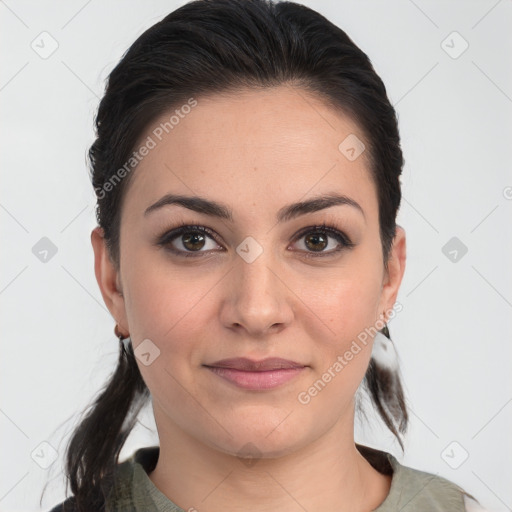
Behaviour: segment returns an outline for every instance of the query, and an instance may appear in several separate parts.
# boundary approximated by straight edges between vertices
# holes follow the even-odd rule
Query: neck
[[[376,471],[357,450],[353,437],[353,410],[351,421],[338,423],[320,438],[306,446],[279,458],[242,459],[215,449],[199,442],[178,427],[154,404],[160,440],[160,455],[154,471],[149,474],[149,478],[159,490],[178,506],[186,511],[203,510],[210,512],[227,512],[245,510],[264,512],[281,508],[285,510],[335,510],[339,512],[368,512],[378,507],[389,493],[391,478]]]

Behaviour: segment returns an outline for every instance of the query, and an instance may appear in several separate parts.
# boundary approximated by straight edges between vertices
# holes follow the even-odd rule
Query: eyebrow
[[[173,194],[167,194],[147,208],[144,213],[145,216],[167,205],[178,205],[193,211],[233,222],[234,220],[232,211],[227,205],[220,203],[198,196],[188,196]],[[323,210],[334,206],[343,205],[347,205],[356,209],[365,217],[364,209],[354,200],[344,195],[332,193],[318,196],[308,200],[290,204],[285,206],[278,211],[276,219],[280,223],[285,222],[305,214]]]

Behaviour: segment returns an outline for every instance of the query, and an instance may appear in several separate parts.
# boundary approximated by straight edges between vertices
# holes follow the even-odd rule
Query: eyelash
[[[214,231],[207,227],[198,225],[192,225],[185,223],[178,224],[178,226],[162,235],[157,242],[157,245],[164,247],[171,252],[181,257],[200,257],[201,254],[207,253],[207,251],[188,252],[172,248],[170,244],[182,234],[193,232],[199,232],[211,238],[217,243],[221,245],[217,239]],[[350,241],[347,235],[336,226],[325,224],[310,226],[301,230],[294,238],[294,243],[310,233],[319,233],[329,235],[337,240],[341,245],[341,247],[325,252],[319,252],[317,253],[308,251],[303,255],[308,258],[325,257],[332,256],[344,249],[350,249],[356,245]]]

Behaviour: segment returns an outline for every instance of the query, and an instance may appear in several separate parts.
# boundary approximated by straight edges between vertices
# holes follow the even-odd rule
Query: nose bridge
[[[238,285],[236,291],[238,298],[238,303],[244,303],[249,305],[253,302],[256,305],[264,299],[267,302],[278,300],[277,294],[280,292],[276,289],[276,279],[275,272],[272,268],[275,264],[271,249],[267,247],[258,254],[249,259],[244,258],[257,250],[249,241],[249,251],[240,256],[242,260],[237,265],[235,271],[237,277]],[[248,249],[246,244],[245,249]]]
[[[229,323],[243,326],[248,331],[252,333],[262,332],[276,324],[284,324],[290,320],[290,308],[286,295],[286,288],[276,274],[279,272],[273,250],[269,247],[265,247],[254,239],[247,237],[237,248],[238,257],[242,260],[235,265],[231,282],[229,302],[230,306]],[[267,244],[270,237],[266,237]]]

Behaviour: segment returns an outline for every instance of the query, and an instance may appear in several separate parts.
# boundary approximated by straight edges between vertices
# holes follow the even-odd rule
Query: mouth
[[[213,373],[223,379],[241,388],[255,390],[263,390],[272,389],[282,385],[294,378],[304,371],[308,366],[297,362],[278,358],[270,358],[259,361],[256,361],[245,358],[234,358],[232,359],[226,359],[204,366]]]

